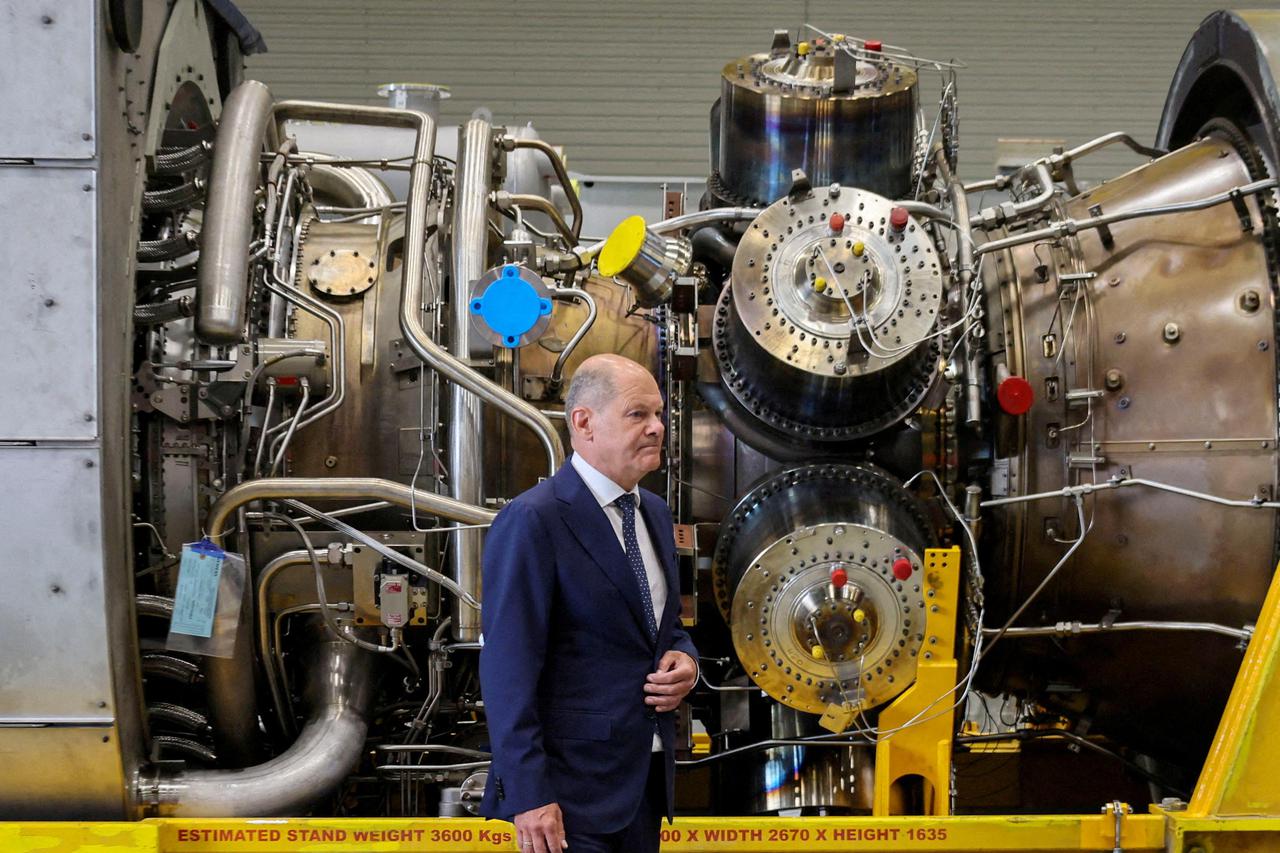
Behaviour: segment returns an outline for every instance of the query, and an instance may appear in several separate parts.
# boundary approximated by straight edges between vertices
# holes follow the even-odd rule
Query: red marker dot
[[[908,559],[900,557],[894,561],[892,568],[894,576],[900,581],[904,581],[910,578],[913,570],[911,563]]]
[[[909,222],[909,214],[907,210],[899,205],[892,208],[890,215],[890,224],[895,231],[903,231]]]
[[[831,571],[831,582],[834,587],[838,589],[842,588],[847,584],[848,578],[846,570],[841,568],[837,568]]]
[[[838,233],[842,232],[846,223],[845,216],[840,213],[833,213],[829,221],[830,227],[833,233]]]
[[[997,392],[997,398],[1000,406],[1006,413],[1016,416],[1023,415],[1030,409],[1034,402],[1034,390],[1029,382],[1021,376],[1009,376],[998,385]]]
[[[869,51],[879,52],[882,51],[883,45],[881,40],[867,40],[864,44],[864,48]]]

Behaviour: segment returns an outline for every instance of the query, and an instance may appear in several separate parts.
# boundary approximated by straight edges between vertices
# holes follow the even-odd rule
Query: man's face
[[[615,380],[615,396],[603,405],[588,411],[585,419],[580,416],[575,422],[587,440],[575,443],[575,448],[594,467],[625,488],[630,488],[646,474],[660,467],[665,428],[662,419],[663,401],[656,382],[648,372],[638,369],[621,370]]]

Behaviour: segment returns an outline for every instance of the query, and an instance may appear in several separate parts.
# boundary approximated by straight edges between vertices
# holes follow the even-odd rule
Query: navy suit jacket
[[[665,575],[669,596],[659,615],[657,643],[649,640],[639,585],[607,516],[571,464],[564,464],[556,475],[517,497],[498,514],[487,536],[484,549],[482,623],[485,643],[480,655],[480,678],[493,758],[480,811],[487,817],[510,820],[514,815],[553,802],[560,804],[568,833],[610,833],[624,828],[634,817],[644,794],[655,729],[664,743],[668,820],[672,818],[674,778],[673,713],[658,713],[645,704],[643,686],[665,651],[677,649],[697,659],[696,649],[679,622],[680,600],[671,512],[660,497],[642,489],[640,509]]]

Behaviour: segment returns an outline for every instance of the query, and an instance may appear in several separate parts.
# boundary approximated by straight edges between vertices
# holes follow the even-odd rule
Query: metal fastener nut
[[[1163,331],[1163,339],[1169,343],[1174,343],[1178,341],[1180,337],[1180,327],[1175,323],[1170,322],[1165,324]]]
[[[1257,312],[1261,305],[1261,297],[1257,290],[1248,290],[1241,295],[1239,302],[1241,309],[1249,313]]]
[[[1115,391],[1122,387],[1124,383],[1124,375],[1118,368],[1111,368],[1106,371],[1104,379],[1105,387],[1109,390]]]
[[[1125,332],[1122,331],[1115,333],[1114,340],[1116,344],[1123,344],[1127,337]]]

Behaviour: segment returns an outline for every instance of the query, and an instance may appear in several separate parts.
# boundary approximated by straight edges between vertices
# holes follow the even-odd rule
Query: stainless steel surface
[[[169,10],[152,75],[154,85],[149,86],[150,98],[144,153],[153,158],[160,147],[163,135],[172,125],[170,119],[171,107],[187,99],[198,99],[201,109],[207,109],[214,120],[220,116],[222,102],[217,86],[208,84],[219,79],[212,51],[214,41],[210,31],[209,8],[199,0],[177,0]]]
[[[7,200],[0,214],[0,249],[8,260],[7,310],[0,314],[0,361],[6,395],[23,404],[0,407],[0,440],[94,440],[99,434],[99,363],[95,357],[98,340],[98,292],[89,286],[98,276],[97,207],[98,202],[97,171],[85,168],[43,168],[0,166],[0,194]],[[37,334],[38,346],[30,338]]]
[[[917,72],[885,57],[857,62],[855,86],[848,92],[833,92],[835,67],[833,46],[817,46],[802,57],[795,49],[781,57],[758,53],[730,62],[723,68],[718,133],[719,160],[712,164],[728,194],[726,202],[770,203],[782,197],[790,186],[794,169],[804,169],[815,184],[839,183],[891,197],[908,194],[915,137]]]
[[[215,817],[288,815],[298,813],[333,790],[355,767],[363,750],[378,669],[375,658],[345,642],[330,640],[317,644],[307,670],[305,702],[310,714],[297,740],[284,753],[263,764],[242,769],[202,771],[162,771],[139,780],[139,798],[159,815]]]
[[[253,225],[251,211],[261,172],[260,155],[271,109],[272,98],[269,89],[261,83],[249,79],[237,87],[228,97],[219,125],[201,233],[201,259],[197,292],[197,333],[202,340],[215,344],[237,343],[243,338],[248,302],[248,282],[246,276]]]
[[[13,59],[6,66],[6,83],[0,96],[0,108],[9,118],[0,134],[0,158],[92,159],[98,149],[98,141],[95,55],[98,48],[109,49],[95,28],[97,4],[88,0],[74,0],[61,6],[57,18],[46,25],[26,0],[6,0],[0,7],[7,24],[0,33],[0,54]]]
[[[717,603],[729,623],[736,651],[753,681],[780,702],[809,713],[821,713],[831,704],[849,704],[871,709],[896,695],[912,683],[916,653],[923,639],[924,603],[918,576],[924,551],[933,537],[920,508],[892,477],[872,467],[833,464],[795,466],[767,478],[742,497],[722,525],[713,558],[712,581]],[[892,575],[893,564],[901,558],[910,562],[913,574],[904,582]],[[849,580],[841,590],[832,585],[832,573],[839,568]],[[863,612],[862,620],[852,614],[855,607]]]
[[[843,748],[792,745],[763,750],[753,761],[751,814],[783,813],[798,808],[807,814],[846,815],[871,813],[874,788],[874,749],[866,745]],[[780,705],[774,705],[770,710],[771,735],[776,740],[791,740],[823,734],[814,717]]]
[[[988,293],[1000,293],[992,305],[994,343],[1007,346],[1008,370],[1029,380],[1038,398],[1022,425],[1000,432],[996,455],[1010,458],[1009,497],[1074,487],[1105,486],[1086,497],[1089,532],[1077,553],[1023,623],[1094,622],[1116,609],[1115,622],[1188,621],[1243,626],[1255,616],[1275,561],[1275,511],[1205,502],[1168,490],[1108,487],[1111,478],[1145,480],[1235,500],[1276,494],[1276,388],[1273,302],[1251,312],[1241,306],[1244,292],[1271,293],[1266,251],[1257,231],[1245,233],[1232,203],[1158,217],[1124,219],[1132,211],[1206,198],[1249,183],[1252,177],[1228,140],[1210,137],[1068,201],[1057,213],[1086,220],[1093,205],[1112,218],[1110,248],[1094,229],[1045,249],[1030,243],[992,253],[1003,265],[985,264]],[[1029,639],[1003,648],[1010,686],[1027,684],[1026,673],[1041,672],[1076,687],[1095,706],[1094,723],[1156,752],[1202,749],[1212,732],[1239,657],[1232,641],[1188,633],[1136,632],[1069,639],[1061,650]],[[987,583],[990,623],[1000,624],[1079,533],[1067,496],[987,509],[997,559],[1013,569]],[[1168,714],[1190,671],[1198,673],[1200,701]],[[1091,665],[1079,669],[1068,660],[1087,647]],[[1048,261],[1049,274],[1042,284],[1034,269]],[[1257,219],[1257,197],[1245,197],[1246,208]],[[1169,322],[1181,330],[1172,343],[1164,332]],[[1085,467],[1067,468],[1070,456],[1089,460]],[[1105,386],[1109,370],[1121,379]],[[1191,516],[1196,524],[1173,523]]]
[[[818,188],[808,197],[781,200],[759,215],[738,245],[730,286],[725,287],[716,310],[713,341],[723,384],[743,411],[780,435],[811,444],[865,437],[901,421],[917,407],[937,376],[938,338],[932,331],[943,305],[943,278],[934,244],[911,218],[900,232],[889,224],[893,202],[865,191],[834,186]],[[829,223],[836,214],[846,220],[838,232]]]
[[[473,119],[459,129],[458,156],[452,228],[452,261],[449,300],[451,306],[450,353],[463,362],[472,357],[472,340],[480,337],[473,333],[470,306],[473,288],[488,267],[489,196],[493,178],[496,149],[492,124],[481,119]],[[450,477],[450,493],[456,500],[478,506],[483,500],[482,469],[484,430],[480,399],[455,381],[449,387],[448,444],[447,455]],[[473,595],[479,596],[483,536],[479,530],[462,530],[453,534],[450,574],[459,585]],[[455,639],[476,640],[480,630],[480,613],[458,601],[453,610],[452,630]]]

